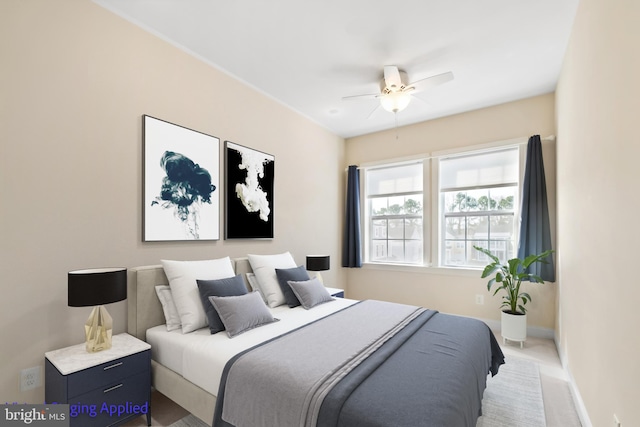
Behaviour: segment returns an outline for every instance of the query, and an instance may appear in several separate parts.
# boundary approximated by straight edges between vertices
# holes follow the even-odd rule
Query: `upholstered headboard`
[[[151,265],[131,268],[128,271],[127,298],[128,302],[127,319],[127,331],[129,334],[146,341],[146,330],[152,327],[165,323],[162,307],[156,295],[155,286],[168,284],[168,280],[164,272],[162,265]],[[241,274],[243,279],[250,290],[246,277],[246,273],[253,272],[247,257],[231,259],[236,274]]]

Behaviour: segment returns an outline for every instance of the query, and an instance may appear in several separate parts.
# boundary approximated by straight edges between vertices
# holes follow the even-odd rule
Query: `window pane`
[[[491,240],[514,240],[514,215],[492,215],[491,218]]]
[[[516,198],[517,192],[517,186],[511,186],[509,187],[503,187],[490,189],[489,192],[492,202],[495,207],[492,208],[492,210],[513,210],[515,205]]]
[[[422,216],[423,212],[422,207],[422,194],[418,197],[414,195],[412,196],[405,196],[404,205],[404,210],[407,215],[418,215]]]
[[[405,262],[407,263],[418,264],[422,263],[423,255],[423,246],[421,241],[405,241]]]
[[[374,239],[386,239],[387,235],[387,221],[385,220],[373,220],[372,223],[371,238]]]
[[[445,241],[444,245],[443,264],[451,266],[464,265],[466,259],[465,250],[465,241]]]
[[[423,264],[423,228],[424,204],[422,191],[423,187],[423,160],[408,164],[392,165],[366,170],[365,196],[369,203],[367,211],[368,219],[368,260],[375,262]]]
[[[387,210],[387,198],[384,197],[380,198],[376,198],[370,199],[369,203],[370,209],[370,215],[374,216],[385,215]]]
[[[489,217],[485,215],[486,216],[467,216],[467,225],[468,229],[467,238],[472,239],[489,239]]]
[[[487,249],[489,246],[489,242],[485,240],[486,241],[472,241],[474,240],[468,242],[468,258],[467,262],[470,266],[474,266],[483,267],[492,261],[488,256],[478,250],[474,249],[474,246],[478,246]]]
[[[446,217],[445,222],[446,234],[445,239],[465,239],[466,233],[466,222],[465,217]]]
[[[466,193],[466,206],[468,211],[473,211],[486,210],[486,204],[482,204],[488,197],[489,189],[478,189],[476,190],[468,190]]]
[[[512,257],[514,253],[516,224],[514,219],[518,205],[519,148],[511,148],[490,152],[464,155],[441,160],[439,165],[442,220],[444,224],[441,239],[443,251],[440,262],[444,265],[459,266],[484,266],[489,260],[487,256],[475,250],[472,246],[477,245],[489,249],[502,259],[506,260]]]
[[[398,196],[394,197],[388,197],[388,210],[387,215],[400,215],[404,214],[404,196]]]
[[[385,261],[387,256],[387,240],[375,240],[371,241],[370,254],[371,260],[377,262]]]
[[[404,219],[392,219],[388,221],[389,226],[388,227],[388,237],[391,239],[404,239]]]
[[[400,240],[388,240],[388,252],[387,261],[398,263],[404,262],[404,241]]]
[[[418,240],[422,241],[423,235],[423,223],[422,218],[418,218],[414,219],[405,219],[405,239],[414,240]],[[419,244],[422,245],[422,243]]]

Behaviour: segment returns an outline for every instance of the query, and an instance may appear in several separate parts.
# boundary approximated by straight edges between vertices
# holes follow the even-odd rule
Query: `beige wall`
[[[307,253],[330,253],[333,269],[323,274],[327,282],[339,284],[344,281],[339,267],[342,202],[343,172],[344,141],[303,117],[87,0],[11,0],[0,2],[0,205],[1,209],[0,306],[0,402],[43,402],[44,387],[25,393],[19,391],[19,371],[25,368],[44,365],[44,352],[83,341],[83,325],[91,308],[67,308],[66,274],[73,269],[106,266],[132,266],[158,263],[160,259],[200,259],[291,251],[299,264]],[[275,238],[271,241],[231,241],[164,243],[141,243],[142,151],[141,115],[147,114],[221,138],[221,148],[226,139],[276,155]],[[108,305],[117,333],[126,329],[125,302]],[[223,219],[223,197],[220,214]]]
[[[346,164],[360,164],[507,140],[539,134],[544,137],[555,133],[554,104],[554,94],[545,95],[399,128],[397,132],[398,140],[394,130],[348,139],[346,145]],[[471,316],[496,321],[500,319],[500,298],[491,296],[486,287],[486,281],[479,278],[480,271],[457,272],[451,269],[392,269],[368,265],[361,269],[351,269],[348,274],[348,296],[359,299],[368,298],[381,299],[425,306],[445,312]],[[544,328],[549,334],[555,328],[556,296],[556,283],[527,286],[533,299],[528,312],[528,325],[534,328]],[[550,207],[553,211],[555,205],[555,144],[544,142],[543,147]],[[485,305],[476,305],[476,295],[484,295]],[[551,225],[555,230],[555,217]]]
[[[635,272],[640,234],[637,227],[640,204],[638,196],[640,145],[638,122],[640,110],[640,53],[638,42],[640,38],[640,2],[633,0],[581,0],[576,17],[557,92],[558,162],[558,230],[560,294],[558,339],[562,355],[574,379],[593,426],[613,426],[613,413],[617,414],[623,426],[639,425],[638,403],[640,399],[640,335],[637,330],[640,320],[638,305],[640,294]]]

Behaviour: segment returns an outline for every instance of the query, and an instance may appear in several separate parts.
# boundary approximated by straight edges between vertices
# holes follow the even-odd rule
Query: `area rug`
[[[505,364],[501,366],[498,375],[488,378],[482,404],[483,414],[478,420],[476,427],[546,427],[538,365],[533,362],[523,359],[508,357]],[[193,415],[189,415],[170,425],[169,427],[207,427],[208,425]]]
[[[487,387],[484,392],[482,405],[483,415],[478,419],[477,427],[545,427],[546,425],[538,365],[532,361],[507,356],[505,364],[500,367],[498,375],[488,378]]]

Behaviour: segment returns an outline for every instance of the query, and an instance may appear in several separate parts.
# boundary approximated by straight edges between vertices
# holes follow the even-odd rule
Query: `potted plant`
[[[487,249],[475,246],[473,247],[487,256],[493,261],[485,267],[482,273],[481,278],[493,276],[487,283],[488,292],[495,285],[494,296],[503,289],[505,293],[502,297],[501,334],[504,340],[520,341],[521,348],[526,336],[526,304],[531,301],[531,295],[521,290],[522,281],[528,281],[538,283],[544,283],[542,278],[527,271],[528,267],[537,262],[546,263],[545,258],[551,254],[554,250],[547,250],[537,255],[529,255],[525,259],[513,258],[503,263]]]

